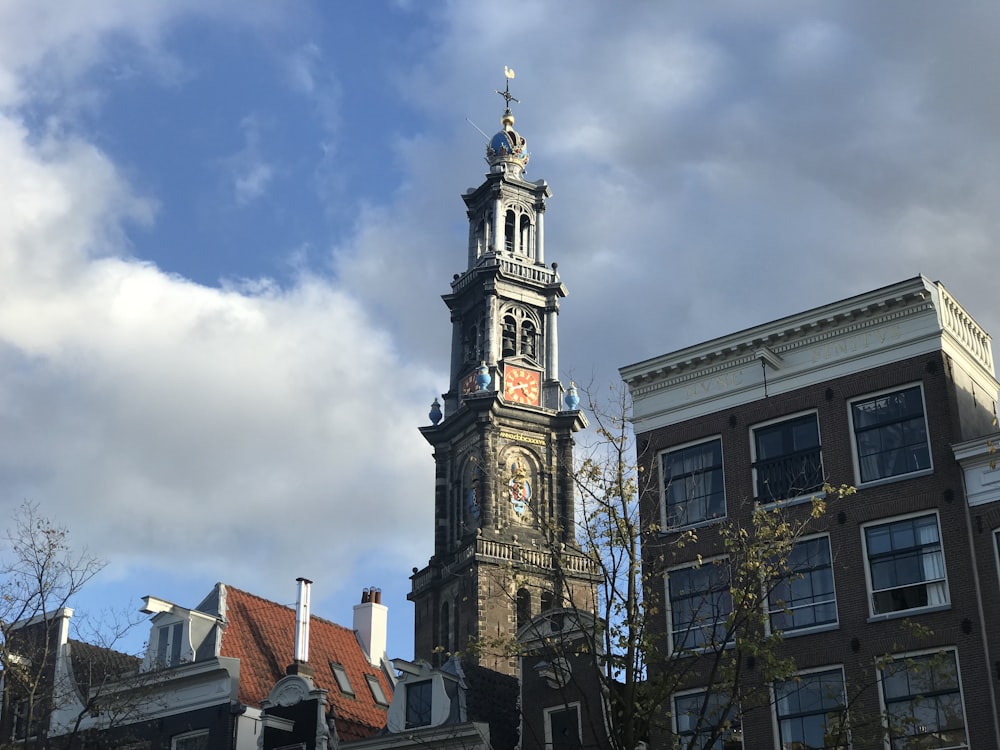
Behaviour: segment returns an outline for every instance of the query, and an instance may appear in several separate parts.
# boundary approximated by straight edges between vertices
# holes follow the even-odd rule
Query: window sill
[[[884,478],[872,480],[863,483],[859,481],[857,485],[857,489],[865,489],[921,477],[932,475],[934,471],[933,467],[930,468]]]
[[[735,641],[729,641],[720,646],[715,645],[698,648],[687,649],[680,651],[670,648],[668,655],[671,658],[675,658],[679,659],[700,657],[706,654],[711,654],[720,653],[735,648]]]
[[[708,527],[713,525],[720,524],[726,520],[727,516],[722,516],[685,525],[668,527],[663,529],[658,532],[659,536],[669,536],[687,532],[696,529]]]
[[[780,631],[783,640],[833,631],[839,629],[839,622],[825,624],[804,628],[800,628],[789,631],[788,630]],[[777,631],[770,631],[772,635]]]
[[[768,510],[804,504],[808,502],[812,502],[815,499],[824,499],[826,496],[826,491],[820,490],[816,492],[785,499],[768,501],[763,502],[756,498],[754,499],[760,507]]]
[[[950,602],[946,604],[907,609],[888,613],[882,613],[869,616],[867,622],[870,624],[886,620],[890,620],[906,618],[916,615],[921,615],[950,610],[951,606]]]

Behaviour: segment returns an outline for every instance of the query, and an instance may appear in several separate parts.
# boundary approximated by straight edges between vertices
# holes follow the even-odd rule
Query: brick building
[[[663,557],[664,617],[655,624],[672,669],[694,668],[669,698],[654,746],[669,746],[670,735],[699,747],[793,748],[846,747],[848,733],[837,732],[846,716],[853,747],[1000,748],[994,662],[1000,646],[996,539],[1000,525],[1000,478],[991,465],[988,437],[995,429],[997,389],[989,337],[939,283],[919,277],[622,368],[633,402],[639,460],[651,479],[640,501],[651,529],[643,549],[647,562]],[[754,657],[742,658],[739,688],[724,697],[699,665],[716,649],[733,648],[717,641],[735,600],[721,528],[733,521],[748,529],[755,506],[779,508],[791,518],[807,514],[825,482],[858,488],[852,497],[829,496],[826,510],[788,557],[795,574],[763,586],[764,634],[782,632],[779,654],[795,658],[796,677],[761,686]],[[712,738],[696,717],[707,713],[717,726],[728,716],[730,729]],[[697,542],[677,548],[679,534],[696,529]],[[743,695],[770,696],[752,707]],[[967,501],[965,483],[979,491]]]

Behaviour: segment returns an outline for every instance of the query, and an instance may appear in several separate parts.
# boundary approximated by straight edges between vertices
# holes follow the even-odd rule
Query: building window
[[[156,665],[162,668],[176,666],[181,663],[183,634],[183,622],[178,622],[157,628],[157,642]]]
[[[376,675],[366,674],[365,678],[373,698],[377,704],[384,706],[388,706],[389,704],[379,679]]]
[[[579,704],[574,703],[562,707],[545,710],[545,716],[546,748],[553,750],[582,750],[582,737]]]
[[[668,451],[662,455],[663,491],[665,499],[665,523],[669,528],[694,524],[725,516],[725,498],[721,438],[693,445]]]
[[[770,623],[772,631],[790,632],[835,624],[838,620],[831,551],[829,538],[824,536],[800,541],[791,549],[786,562],[786,575],[772,582],[768,595]]]
[[[955,651],[943,651],[937,653],[895,657],[880,668],[880,681],[891,748],[968,748],[962,697],[959,682]]]
[[[732,597],[729,586],[729,576],[728,559],[723,558],[698,565],[674,569],[668,573],[668,597],[672,651],[700,650],[724,645],[729,639],[727,620],[732,610]]]
[[[872,615],[877,615],[930,607],[943,606],[949,604],[944,560],[937,515],[931,514],[871,525],[864,527],[864,537],[869,573]]]
[[[775,710],[778,723],[781,748],[822,748],[826,750],[846,750],[848,743],[846,715],[846,701],[843,675],[840,669],[798,675],[793,679],[775,682]]]
[[[201,730],[199,731],[186,733],[182,735],[173,736],[171,743],[171,750],[208,750],[209,730]]]
[[[755,491],[758,502],[768,502],[782,500],[809,495],[821,489],[824,482],[817,414],[808,414],[800,417],[758,427],[753,430]]]
[[[430,679],[405,685],[406,728],[412,728],[426,726],[431,723],[432,689],[432,683]]]
[[[851,411],[859,471],[860,482],[864,483],[903,475],[931,468],[930,455],[921,386],[913,386],[905,389],[852,402]]]
[[[734,744],[741,736],[736,703],[732,698],[720,693],[700,691],[674,696],[675,733],[680,741],[680,747],[696,747],[705,750],[721,750]],[[742,747],[741,741],[737,746]]]
[[[353,696],[354,692],[345,669],[342,665],[336,663],[330,662],[331,669],[338,687],[342,693]]]

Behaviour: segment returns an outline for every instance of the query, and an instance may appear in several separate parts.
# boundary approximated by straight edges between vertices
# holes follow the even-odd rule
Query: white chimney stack
[[[310,610],[311,581],[301,577],[296,580],[299,584],[296,612],[295,653],[294,660],[298,663],[308,663]]]
[[[374,666],[378,667],[387,656],[386,652],[387,644],[387,607],[381,604],[381,590],[375,587],[363,589],[361,603],[354,606],[353,627],[367,659]]]

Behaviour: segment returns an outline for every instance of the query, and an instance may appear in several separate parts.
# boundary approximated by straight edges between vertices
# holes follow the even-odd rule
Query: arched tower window
[[[520,353],[524,356],[536,358],[536,348],[537,336],[534,325],[531,321],[526,320],[521,323],[520,338]]]
[[[475,234],[476,250],[477,257],[481,257],[487,247],[486,238],[486,227],[484,219],[480,219],[476,226]]]
[[[474,456],[470,456],[466,463],[463,479],[463,497],[464,507],[462,512],[464,520],[460,532],[464,534],[477,528],[481,513],[481,474],[482,470]]]
[[[501,357],[506,358],[520,355],[538,361],[540,336],[538,320],[534,319],[529,311],[519,306],[509,305],[502,310],[501,351]]]
[[[446,653],[452,651],[450,620],[450,610],[448,602],[443,602],[441,608],[440,628],[439,637],[439,644]]]
[[[463,332],[463,356],[466,364],[478,364],[482,358],[482,334],[480,321],[476,320],[466,326]]]
[[[521,588],[517,591],[516,600],[516,627],[520,628],[529,622],[531,617],[531,596],[529,591],[525,588]]]
[[[504,249],[508,252],[513,252],[515,244],[515,237],[516,217],[515,212],[511,209],[506,212],[505,221],[505,226]]]
[[[519,235],[519,245],[521,253],[529,257],[534,257],[530,244],[530,232],[531,222],[528,214],[522,214],[520,218]]]
[[[503,319],[502,344],[502,356],[507,357],[514,356],[517,352],[517,343],[518,327],[516,319],[510,315],[506,315]]]

